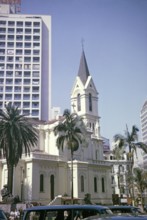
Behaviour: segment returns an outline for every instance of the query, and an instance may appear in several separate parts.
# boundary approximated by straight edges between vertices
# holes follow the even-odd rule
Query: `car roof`
[[[97,210],[102,209],[110,209],[106,206],[98,205],[49,205],[47,206],[34,206],[30,208],[27,208],[26,211],[32,211],[47,210],[58,210],[67,209],[65,210],[72,209],[89,209],[94,210],[99,209]]]
[[[103,220],[144,220],[142,219],[147,220],[147,218],[144,216],[111,216],[101,217],[101,218],[94,216],[90,216],[92,217],[88,217],[84,220],[100,220],[98,219]]]
[[[133,209],[131,208],[137,208],[138,210],[138,207],[133,206],[121,205],[117,205],[115,206],[108,206],[111,210],[111,208],[116,209],[120,208],[131,209],[129,208]]]

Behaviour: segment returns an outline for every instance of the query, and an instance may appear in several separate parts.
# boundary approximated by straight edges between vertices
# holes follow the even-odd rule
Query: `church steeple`
[[[82,56],[81,54],[80,64],[78,72],[71,94],[71,111],[73,112],[77,112],[78,115],[82,116],[86,125],[96,137],[100,138],[100,131],[99,118],[100,118],[98,114],[98,93],[94,83],[91,75],[90,75],[87,63],[85,56],[84,50],[82,50]]]
[[[83,84],[84,86],[88,78],[88,76],[90,76],[88,67],[84,51],[83,49],[81,57],[80,62],[79,68],[78,75],[80,78]]]

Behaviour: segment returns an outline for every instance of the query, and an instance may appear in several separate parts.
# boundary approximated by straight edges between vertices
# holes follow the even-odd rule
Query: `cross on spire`
[[[81,40],[82,50],[84,50],[84,41],[85,41],[83,37]]]

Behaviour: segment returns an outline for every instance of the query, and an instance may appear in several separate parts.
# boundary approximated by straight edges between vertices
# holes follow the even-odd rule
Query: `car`
[[[100,218],[96,216],[92,216],[84,219],[82,220],[147,220],[147,217],[145,216],[120,216],[116,215],[118,216],[112,216],[100,217]]]
[[[111,215],[113,214],[111,210],[106,206],[96,205],[49,205],[47,206],[35,206],[24,210],[23,220],[65,220],[78,220],[91,216],[96,216],[94,215],[101,216]]]
[[[3,210],[1,208],[0,210],[0,220],[7,220],[7,218]]]
[[[125,206],[121,205],[117,205],[115,206],[108,206],[109,208],[113,213],[114,214],[120,215],[124,214],[127,215],[125,214],[134,215],[139,215],[143,214],[143,213],[140,208],[134,206],[130,206],[124,205]]]

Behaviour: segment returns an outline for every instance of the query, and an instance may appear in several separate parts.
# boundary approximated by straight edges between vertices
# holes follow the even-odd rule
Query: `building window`
[[[50,180],[50,188],[51,200],[55,199],[54,198],[54,175],[51,175]]]
[[[77,103],[78,111],[81,111],[81,98],[79,93],[77,96]]]
[[[120,194],[124,194],[125,192],[125,191],[124,187],[120,187]]]
[[[102,186],[102,192],[105,192],[105,183],[104,178],[103,176],[101,180]]]
[[[114,184],[115,183],[114,178],[114,176],[111,176],[111,184]]]
[[[93,122],[93,132],[95,129],[95,124]]]
[[[84,176],[82,174],[81,179],[81,192],[84,192]]]
[[[92,111],[92,96],[90,92],[89,95],[89,111]]]
[[[42,173],[40,176],[40,192],[43,192],[44,190],[44,175]]]
[[[94,191],[96,194],[97,190],[97,179],[98,178],[94,177]]]

